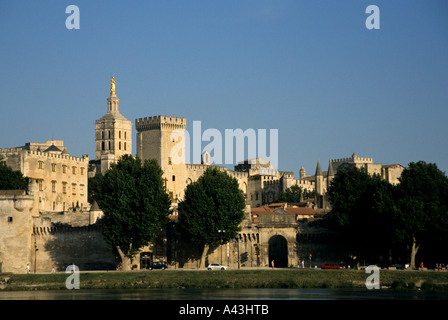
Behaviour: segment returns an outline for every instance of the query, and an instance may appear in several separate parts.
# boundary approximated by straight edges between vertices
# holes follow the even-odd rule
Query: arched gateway
[[[281,268],[288,267],[288,247],[287,240],[283,236],[279,235],[273,235],[269,240],[269,265],[272,266],[270,262],[274,261],[274,266]]]

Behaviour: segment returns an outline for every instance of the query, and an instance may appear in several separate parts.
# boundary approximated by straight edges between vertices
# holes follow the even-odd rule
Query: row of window
[[[75,166],[72,166],[71,169],[72,174],[75,175],[77,174],[78,170],[79,169]],[[52,172],[56,172],[57,170],[57,164],[52,162],[51,167]],[[44,162],[42,161],[38,161],[38,169],[44,169]],[[62,173],[67,173],[69,167],[66,165],[62,165]],[[83,175],[85,174],[85,169],[84,167],[80,167],[79,170],[80,174]]]
[[[103,131],[101,131],[101,139],[105,139],[105,132]],[[111,139],[112,137],[111,130],[108,130],[108,138]],[[118,138],[121,139],[122,137],[121,131],[122,130],[118,131]],[[127,133],[128,132],[124,131],[124,139],[127,139]]]
[[[101,145],[101,150],[104,151],[104,150],[113,150],[112,146],[113,146],[109,140],[107,144],[103,141]],[[122,150],[122,143],[120,140],[118,144],[118,149],[121,150]],[[123,150],[126,151],[127,149],[127,144],[125,141],[123,144]],[[108,146],[108,148],[106,149],[106,146]]]
[[[68,183],[66,182],[62,182],[62,192],[65,194],[70,191],[67,187],[68,185]],[[71,186],[72,195],[76,195],[77,189],[77,185],[76,183],[72,183]],[[53,181],[55,180],[51,181],[52,187],[52,192],[57,192],[57,181]],[[44,191],[43,188],[43,180],[39,179],[38,182],[39,191]],[[80,188],[81,196],[84,196],[84,184],[80,184],[79,186]]]

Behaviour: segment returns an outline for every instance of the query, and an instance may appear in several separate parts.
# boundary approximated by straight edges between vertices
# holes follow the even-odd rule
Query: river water
[[[87,290],[78,289],[80,290],[60,290],[30,291],[0,291],[0,300],[448,300],[448,292],[440,292],[409,290],[402,291],[386,290],[366,290],[360,289],[356,290],[334,289],[146,289],[124,290],[123,289],[95,290],[91,289]]]

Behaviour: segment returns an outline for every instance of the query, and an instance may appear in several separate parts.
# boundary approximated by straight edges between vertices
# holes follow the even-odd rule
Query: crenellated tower
[[[185,118],[159,115],[137,119],[135,123],[137,132],[137,156],[144,160],[153,158],[157,160],[164,173],[165,187],[172,201],[175,202],[183,198],[184,190],[186,186],[185,165],[185,156],[186,148],[185,131],[187,122]]]

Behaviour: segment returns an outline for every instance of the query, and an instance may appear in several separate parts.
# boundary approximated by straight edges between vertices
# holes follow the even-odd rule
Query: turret
[[[319,195],[323,195],[323,174],[321,168],[320,161],[318,160],[316,168],[315,179],[315,183],[316,193]]]
[[[305,167],[304,169],[303,165],[299,171],[299,176],[301,180],[305,178],[306,174]]]

